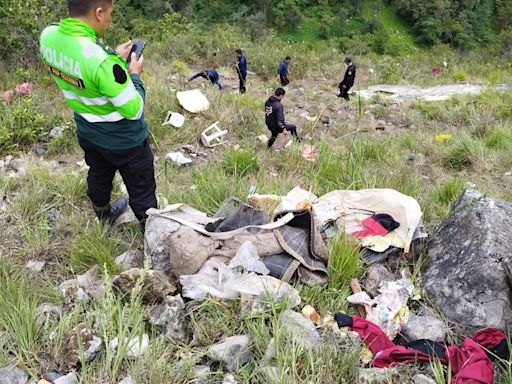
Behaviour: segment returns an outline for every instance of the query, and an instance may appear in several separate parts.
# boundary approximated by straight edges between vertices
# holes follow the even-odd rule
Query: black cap
[[[344,60],[344,63],[350,63],[352,62],[352,58],[350,56],[346,56]]]

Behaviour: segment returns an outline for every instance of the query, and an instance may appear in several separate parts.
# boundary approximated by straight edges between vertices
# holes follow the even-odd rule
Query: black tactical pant
[[[267,145],[269,149],[274,143],[277,138],[278,134],[282,133],[284,129],[285,129],[290,132],[293,137],[297,140],[300,141],[300,140],[297,133],[297,128],[295,125],[291,124],[285,124],[284,128],[272,129],[270,130],[272,135],[269,140]]]
[[[239,84],[239,92],[242,94],[246,92],[246,76],[248,75],[243,76],[238,70]]]
[[[150,208],[157,207],[156,190],[156,184],[154,175],[153,154],[147,139],[137,147],[125,150],[109,150],[99,147],[88,141],[79,138],[79,143],[84,151],[86,164],[90,167],[87,179],[88,187],[87,194],[95,207],[99,208],[108,206],[110,202],[113,178],[118,169],[129,193],[129,203],[136,217],[141,221],[147,218],[145,211]]]
[[[350,100],[349,95],[348,93],[352,85],[341,83],[339,85],[340,93],[339,97],[343,97],[344,99],[348,101]]]

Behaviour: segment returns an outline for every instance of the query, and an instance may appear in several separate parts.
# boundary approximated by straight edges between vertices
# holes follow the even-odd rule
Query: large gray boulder
[[[466,190],[453,206],[451,214],[441,231],[433,239],[428,246],[429,265],[423,276],[423,284],[429,296],[449,320],[465,325],[471,330],[487,327],[505,328],[506,324],[512,324],[512,294],[510,278],[507,274],[507,266],[512,258],[512,204],[492,199],[475,190]]]

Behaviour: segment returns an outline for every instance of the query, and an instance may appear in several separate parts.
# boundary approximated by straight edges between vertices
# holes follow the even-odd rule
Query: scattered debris
[[[260,259],[258,253],[258,251],[251,241],[245,241],[242,245],[238,250],[235,256],[229,263],[228,267],[233,270],[243,272],[243,270],[257,273],[261,275],[268,275],[270,271]]]
[[[359,380],[358,383],[365,384],[386,384],[394,382],[392,377],[396,377],[397,373],[396,369],[392,368],[359,368],[358,371]]]
[[[159,328],[164,331],[166,336],[181,343],[187,343],[188,339],[185,315],[184,310],[186,308],[182,298],[179,294],[175,296],[167,296],[162,303],[154,308],[153,309],[150,314],[149,323]]]
[[[438,134],[436,135],[435,136],[435,141],[441,143],[452,139],[452,135],[450,134]]]
[[[309,161],[315,162],[316,161],[318,157],[318,153],[316,145],[304,144],[301,149],[300,151],[300,155],[305,159]]]
[[[232,374],[226,374],[223,379],[222,384],[237,384],[237,382],[235,378]]]
[[[131,339],[125,338],[123,351],[125,351],[127,359],[136,359],[142,356],[146,352],[149,347],[149,336],[145,333],[140,337],[138,336]],[[111,351],[117,352],[119,347],[119,341],[118,337],[116,337],[110,341],[109,346]]]
[[[218,145],[224,144],[224,137],[229,132],[226,130],[222,130],[218,125],[220,121],[217,121],[202,132],[200,136],[201,142],[204,146],[209,148],[214,147]]]
[[[181,166],[187,166],[185,167],[192,166],[194,161],[186,157],[180,152],[170,152],[165,155],[165,158]]]
[[[117,384],[135,384],[134,380],[129,376],[128,376],[124,378]]]
[[[367,292],[373,297],[377,296],[379,293],[378,289],[383,283],[387,282],[391,282],[397,279],[386,267],[381,264],[376,263],[369,266],[367,272],[367,276],[364,285]]]
[[[321,319],[321,315],[317,312],[315,308],[309,305],[307,305],[303,307],[302,311],[301,311],[303,316],[310,320],[314,323],[319,323]]]
[[[265,134],[257,136],[257,138],[261,143],[266,144],[267,144],[268,140],[268,138]]]
[[[437,384],[437,382],[433,379],[423,374],[417,374],[412,377],[412,379],[414,384]]]
[[[181,92],[177,92],[176,96],[180,104],[183,108],[189,112],[194,113],[202,112],[208,110],[210,105],[208,100],[200,90],[196,89]]]
[[[210,367],[209,366],[201,365],[197,365],[193,367],[192,368],[193,373],[195,381],[195,382],[200,383],[206,383],[208,382],[211,371]]]
[[[27,82],[23,82],[23,83],[16,86],[14,90],[8,90],[3,93],[3,100],[4,104],[8,104],[11,100],[11,98],[15,95],[27,95],[31,93],[33,87],[32,83]]]
[[[244,335],[234,336],[226,338],[224,341],[210,346],[207,353],[208,357],[214,361],[224,362],[228,370],[231,371],[249,362],[251,357],[249,349],[249,344],[250,340],[248,336]]]
[[[183,126],[185,121],[185,117],[181,114],[174,112],[169,111],[166,118],[162,124],[162,126],[171,125],[175,127],[179,128]]]

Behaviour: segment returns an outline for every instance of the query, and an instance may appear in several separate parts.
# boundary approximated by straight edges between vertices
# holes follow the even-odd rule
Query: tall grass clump
[[[358,244],[349,238],[343,233],[336,236],[331,242],[330,252],[328,265],[329,281],[329,288],[341,289],[349,284],[351,279],[359,276],[362,272],[362,263],[361,256],[362,252]]]
[[[495,149],[499,150],[508,148],[512,146],[512,129],[504,129],[498,128],[491,131],[485,140],[485,144],[488,148]]]
[[[257,172],[259,168],[258,157],[255,153],[247,149],[236,150],[230,149],[226,154],[223,164],[223,168],[227,171],[226,172],[235,176],[244,176],[250,173]]]
[[[456,170],[462,170],[467,167],[482,168],[486,168],[486,164],[487,150],[481,141],[467,137],[463,137],[444,155],[444,164]]]

